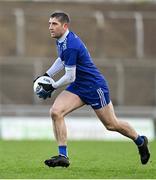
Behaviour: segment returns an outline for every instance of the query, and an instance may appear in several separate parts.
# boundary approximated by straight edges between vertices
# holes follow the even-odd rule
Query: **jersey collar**
[[[66,31],[58,40],[59,43],[62,43],[65,39],[69,33],[69,32],[68,28]]]

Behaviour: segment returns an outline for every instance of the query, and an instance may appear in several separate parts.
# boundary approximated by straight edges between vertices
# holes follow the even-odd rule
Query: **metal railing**
[[[31,85],[34,78],[46,71],[45,65],[50,66],[50,62],[49,58],[43,58],[39,57],[34,58],[20,57],[0,57],[0,67],[1,71],[0,76],[0,104],[4,104],[8,101],[2,103],[2,96],[4,101],[5,101],[4,94],[8,99],[11,104],[16,104],[15,101],[9,100],[9,97],[15,97],[14,91],[16,93],[17,90],[21,89],[21,101],[16,103],[24,104],[42,104],[42,102],[37,98],[33,94]],[[95,59],[96,64],[100,69],[104,71],[104,76],[107,70],[107,79],[115,79],[116,88],[114,89],[111,88],[111,92],[115,92],[111,96],[116,99],[116,105],[126,105],[125,98],[125,94],[130,92],[130,96],[135,95],[132,93],[133,89],[126,90],[126,81],[127,83],[126,74],[127,74],[126,69],[132,70],[135,68],[140,69],[142,74],[142,68],[148,69],[151,74],[147,79],[142,78],[141,80],[146,82],[146,86],[149,87],[153,84],[153,88],[151,90],[152,93],[147,95],[152,98],[152,103],[156,104],[156,62],[151,60],[147,61],[142,61],[142,63],[131,59],[127,60],[120,60],[116,59],[110,61],[101,59]],[[9,80],[10,75],[11,76],[10,72],[14,72],[15,71],[16,73],[13,78]],[[24,82],[24,78],[28,78],[27,83],[28,83],[26,87],[24,86],[26,82]],[[130,74],[131,78],[131,82],[138,77],[133,78],[133,74]],[[33,99],[28,103],[27,98],[31,98],[31,95]],[[13,86],[8,90],[9,84],[10,82]],[[114,68],[113,74],[108,70]],[[23,72],[18,68],[19,67],[23,67]],[[141,90],[142,92],[146,89],[139,89],[137,93]],[[19,79],[20,85],[15,79]],[[138,71],[137,75],[140,76]],[[115,84],[111,84],[112,87]],[[140,83],[139,81],[136,83]],[[5,82],[8,81],[8,83]]]

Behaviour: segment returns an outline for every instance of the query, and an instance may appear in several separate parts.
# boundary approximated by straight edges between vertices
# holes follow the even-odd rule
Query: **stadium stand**
[[[44,102],[35,98],[32,91],[32,81],[35,76],[44,72],[49,67],[51,63],[56,57],[56,51],[54,41],[50,39],[48,28],[48,18],[52,11],[59,10],[63,10],[67,12],[71,15],[72,19],[71,29],[81,36],[89,49],[97,65],[109,81],[112,99],[115,105],[138,106],[151,106],[156,105],[156,64],[155,62],[156,52],[155,48],[156,44],[156,39],[153,33],[156,28],[156,5],[151,3],[129,3],[125,4],[113,3],[82,3],[66,2],[33,2],[29,1],[19,2],[0,2],[0,88],[0,104],[18,104],[16,105],[25,104],[25,105],[42,104],[51,105],[51,100]],[[140,50],[136,48],[140,41],[137,38],[137,31],[144,36],[142,38],[143,45]],[[142,29],[137,29],[136,23],[143,23]],[[140,14],[142,19],[137,21],[137,17],[136,12]],[[21,29],[23,34],[17,33],[17,29]],[[18,16],[19,10],[24,15]],[[20,35],[22,40],[18,41]],[[98,18],[103,17],[98,22]],[[54,94],[57,95],[61,90]],[[56,97],[54,96],[52,100]]]

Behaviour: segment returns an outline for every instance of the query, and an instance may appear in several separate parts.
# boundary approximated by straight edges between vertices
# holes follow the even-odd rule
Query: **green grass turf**
[[[0,141],[0,179],[7,179],[11,178],[18,179],[58,179],[74,179],[83,179],[87,178],[90,179],[111,178],[128,179],[132,178],[135,179],[139,179],[145,178],[152,179],[156,178],[156,155],[155,151],[156,147],[156,142],[150,142],[151,155],[151,159],[148,165],[141,165],[136,147],[132,142],[117,142],[95,141],[72,141],[68,143],[68,147],[71,163],[70,167],[66,168],[49,168],[44,165],[43,161],[47,158],[53,155],[57,155],[57,147],[55,142],[47,141]]]

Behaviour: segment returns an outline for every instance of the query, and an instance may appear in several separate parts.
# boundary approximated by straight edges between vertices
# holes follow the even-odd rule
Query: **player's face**
[[[67,25],[66,23],[62,24],[63,23],[59,22],[57,18],[50,18],[49,21],[49,28],[52,39],[53,38],[59,39],[65,32],[66,31],[68,26]]]

